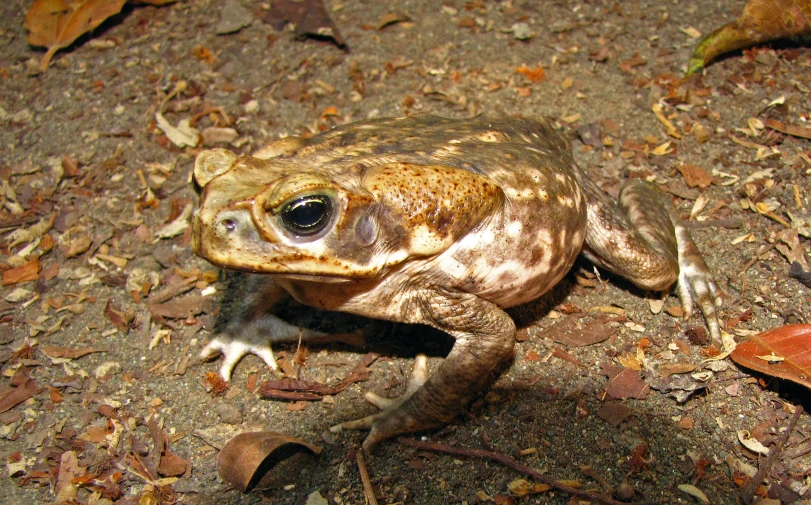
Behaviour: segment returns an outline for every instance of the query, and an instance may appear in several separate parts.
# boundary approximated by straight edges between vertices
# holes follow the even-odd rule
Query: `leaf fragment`
[[[737,433],[737,437],[740,443],[745,447],[751,451],[759,454],[766,455],[770,452],[768,448],[764,446],[761,442],[751,436],[750,432],[747,430],[739,430]]]
[[[523,65],[515,69],[515,73],[519,73],[525,76],[529,80],[534,83],[538,83],[542,82],[544,78],[545,72],[543,68],[539,66],[535,68],[529,68]]]
[[[700,489],[693,485],[689,484],[682,484],[678,485],[678,489],[683,492],[695,498],[700,502],[704,504],[709,504],[710,502],[707,496]]]
[[[200,139],[200,134],[198,130],[192,127],[188,118],[181,120],[177,126],[172,125],[159,111],[155,115],[157,127],[166,134],[170,141],[178,147],[196,147]]]

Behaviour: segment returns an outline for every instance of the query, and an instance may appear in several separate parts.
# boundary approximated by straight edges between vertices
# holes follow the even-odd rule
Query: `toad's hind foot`
[[[677,283],[677,291],[686,317],[691,317],[695,306],[697,306],[703,315],[710,332],[713,341],[717,344],[722,342],[718,311],[722,306],[723,294],[717,285],[699,250],[683,224],[677,221],[675,228],[678,247],[679,275]]]
[[[355,420],[341,423],[330,428],[330,432],[337,433],[344,429],[363,430],[371,430],[363,444],[364,450],[368,452],[381,441],[403,433],[418,429],[418,421],[401,407],[409,399],[423,386],[428,379],[427,358],[424,354],[419,354],[416,358],[405,392],[402,396],[392,399],[383,397],[368,391],[364,396],[367,401],[379,408],[381,412]]]

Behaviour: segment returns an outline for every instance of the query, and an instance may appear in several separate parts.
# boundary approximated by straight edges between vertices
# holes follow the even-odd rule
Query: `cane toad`
[[[675,284],[687,315],[697,303],[714,338],[721,334],[715,309],[722,304],[719,289],[689,234],[668,200],[653,184],[636,178],[623,185],[618,201],[602,191],[574,162],[569,142],[546,119],[482,118],[459,120],[428,116],[373,120],[343,125],[308,139],[294,137],[275,142],[251,156],[240,156],[220,148],[200,153],[194,167],[194,182],[201,198],[194,214],[192,246],[197,254],[220,267],[268,275],[298,301],[314,307],[401,322],[427,324],[450,334],[456,340],[450,353],[431,377],[427,377],[424,358],[418,359],[408,392],[397,400],[369,399],[383,410],[378,414],[338,426],[369,429],[364,449],[397,434],[439,427],[453,419],[473,396],[485,389],[513,352],[515,325],[504,309],[536,299],[560,281],[581,253],[596,265],[624,277],[643,289],[663,291]],[[226,357],[223,374],[229,376],[236,360],[247,352],[260,353],[268,364],[275,365],[268,342],[299,330],[269,316],[256,318],[246,332],[251,338],[217,339],[203,351],[223,350]],[[261,290],[252,292],[255,301],[268,301]],[[265,331],[271,333],[262,345],[256,343]]]

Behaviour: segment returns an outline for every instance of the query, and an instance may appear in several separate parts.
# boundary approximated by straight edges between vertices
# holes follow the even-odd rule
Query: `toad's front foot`
[[[344,429],[365,430],[371,430],[363,443],[363,448],[368,454],[380,441],[405,433],[433,427],[434,426],[421,426],[421,421],[402,407],[428,380],[427,357],[421,354],[416,357],[412,372],[405,393],[401,396],[394,399],[385,398],[371,392],[365,393],[365,399],[381,410],[381,412],[359,419],[338,424],[330,428],[330,432],[337,433]]]
[[[237,323],[230,325],[224,332],[217,336],[204,346],[200,353],[201,359],[206,359],[218,353],[222,354],[224,359],[220,369],[220,374],[225,381],[229,381],[236,365],[242,358],[249,354],[254,354],[258,356],[273,370],[279,369],[272,349],[272,342],[289,342],[299,340],[305,340],[324,335],[324,333],[299,327],[288,323],[271,314],[255,319],[241,328]]]

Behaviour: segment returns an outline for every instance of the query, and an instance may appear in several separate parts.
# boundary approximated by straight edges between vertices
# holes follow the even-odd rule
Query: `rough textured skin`
[[[263,148],[252,157],[217,150],[201,153],[195,167],[195,184],[200,190],[200,204],[193,217],[193,247],[196,253],[217,266],[270,275],[296,299],[311,306],[402,322],[427,324],[449,333],[457,342],[439,369],[377,415],[343,426],[371,429],[364,448],[397,434],[441,426],[451,420],[472,397],[488,386],[494,374],[512,355],[515,327],[503,309],[533,300],[551,288],[565,275],[581,251],[594,263],[623,276],[645,289],[666,290],[679,280],[679,295],[690,312],[695,297],[715,338],[720,334],[714,308],[720,303],[719,292],[694,243],[663,196],[653,185],[638,180],[624,186],[618,203],[589,181],[573,160],[568,142],[545,120],[504,118],[457,120],[426,116],[347,124],[309,139],[288,138]],[[238,331],[206,347],[242,355],[255,350],[241,344]],[[259,328],[256,315],[248,326]]]

